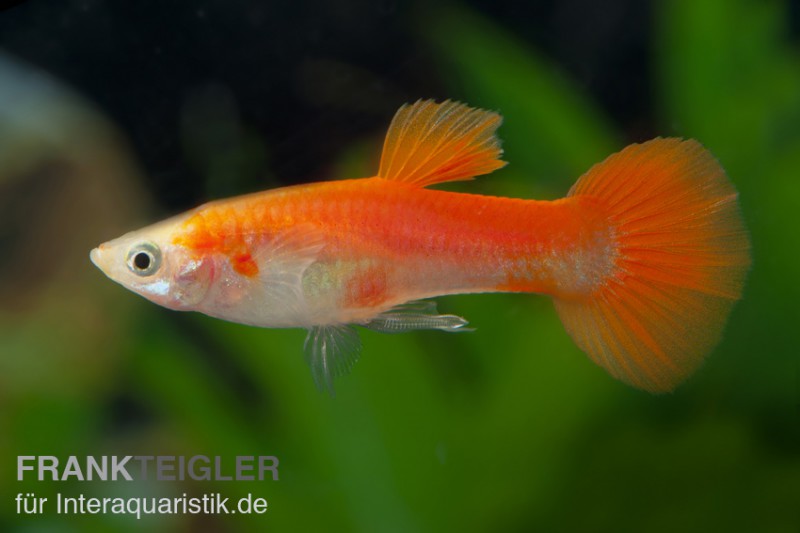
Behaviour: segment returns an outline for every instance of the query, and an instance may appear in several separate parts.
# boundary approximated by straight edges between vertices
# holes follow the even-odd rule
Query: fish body
[[[493,292],[527,292],[551,295],[570,335],[596,362],[624,381],[653,392],[670,390],[692,372],[717,341],[732,304],[739,297],[749,261],[749,242],[739,215],[735,191],[715,159],[696,142],[664,138],[629,147],[588,171],[563,200],[541,201],[457,193],[425,188],[436,183],[468,179],[503,166],[496,133],[500,116],[452,102],[421,101],[400,109],[389,129],[378,174],[374,177],[294,186],[217,201],[107,243],[92,251],[92,260],[111,278],[157,303],[173,309],[197,311],[226,320],[262,327],[301,327],[309,330],[305,351],[318,385],[332,389],[334,376],[349,370],[361,349],[354,324],[390,333],[424,328],[463,332],[468,322],[459,316],[438,314],[430,298],[447,294]]]
[[[325,245],[313,251],[314,261],[303,274],[301,293],[306,302],[307,313],[288,322],[272,317],[259,301],[255,309],[265,313],[244,323],[265,327],[307,327],[315,325],[364,323],[380,312],[409,301],[456,293],[515,291],[564,294],[589,290],[592,280],[611,268],[610,229],[600,216],[587,217],[578,199],[542,202],[464,194],[427,189],[379,178],[371,178],[298,186],[210,204],[190,215],[176,235],[177,244],[215,255],[215,271],[227,269],[226,276],[249,279],[274,262],[275,239],[292,234],[296,240],[284,246],[303,248],[316,241]],[[214,315],[214,308],[231,308],[218,300],[203,311]],[[599,256],[582,262],[578,256]]]

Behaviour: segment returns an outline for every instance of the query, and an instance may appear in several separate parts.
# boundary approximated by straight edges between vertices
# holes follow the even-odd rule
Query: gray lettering
[[[117,456],[112,456],[112,480],[118,480],[118,474],[121,474],[124,479],[130,481],[132,480],[132,478],[125,467],[125,465],[133,456],[125,456],[121,462]]]
[[[169,476],[168,472],[174,472],[175,468],[174,464],[175,456],[157,456],[157,475],[156,479],[160,481],[175,481],[175,477],[174,473]]]
[[[135,456],[134,459],[138,460],[140,463],[141,480],[148,480],[148,472],[147,470],[149,462],[154,459],[154,456]]]
[[[43,482],[44,478],[44,471],[50,471],[52,476],[51,479],[54,481],[58,480],[58,474],[57,469],[59,462],[56,456],[39,456],[38,475],[38,480]]]
[[[23,481],[23,472],[27,470],[33,471],[35,466],[31,465],[25,465],[26,461],[31,461],[36,459],[36,456],[18,456],[18,481]]]
[[[203,455],[197,455],[190,458],[188,465],[190,477],[195,480],[211,480],[210,466],[209,468],[210,461],[208,457]],[[203,466],[197,468],[195,467],[196,463],[201,462],[202,460]]]
[[[71,475],[77,478],[77,480],[84,481],[84,477],[78,461],[76,456],[69,456],[65,467],[61,476],[61,480],[63,481],[67,480]]]
[[[93,480],[96,474],[97,479],[105,481],[107,480],[107,456],[102,456],[102,467],[93,456],[88,456],[87,458],[86,471],[87,469],[86,478],[89,480]]]
[[[252,481],[255,479],[254,475],[246,475],[245,472],[253,472],[254,468],[254,456],[236,456],[236,480],[248,481]]]
[[[272,472],[272,477],[273,481],[279,481],[279,475],[278,471],[279,461],[277,457],[273,456],[259,456],[259,481],[262,481],[264,478],[264,473],[268,470]]]
[[[215,480],[222,481],[229,481],[233,479],[230,475],[226,476],[221,473],[221,456],[215,456]]]

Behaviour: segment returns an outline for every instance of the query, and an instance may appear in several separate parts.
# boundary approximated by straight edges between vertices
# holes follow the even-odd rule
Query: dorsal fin
[[[496,113],[474,108],[448,100],[440,104],[430,100],[421,100],[411,105],[402,105],[391,122],[384,144],[378,177],[418,185],[422,187],[437,183],[471,179],[475,176],[490,173],[506,164],[499,159],[502,153],[500,142],[495,133],[503,118]]]

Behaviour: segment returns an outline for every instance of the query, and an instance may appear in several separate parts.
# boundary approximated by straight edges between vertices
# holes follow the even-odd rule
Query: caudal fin
[[[580,348],[613,376],[636,387],[652,392],[668,392],[689,377],[718,342],[732,306],[740,297],[750,262],[749,239],[740,214],[736,191],[713,156],[696,141],[667,138],[631,145],[593,167],[577,181],[568,195],[589,197],[609,214],[617,249],[614,272],[590,294],[581,299],[555,299],[556,307],[566,329]]]

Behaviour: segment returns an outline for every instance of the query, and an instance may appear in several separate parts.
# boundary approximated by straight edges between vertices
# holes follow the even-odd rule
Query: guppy
[[[333,377],[348,371],[358,357],[361,345],[355,325],[386,332],[433,329],[451,332],[466,331],[467,321],[459,316],[438,314],[431,297],[460,293],[505,292],[541,293],[551,296],[564,326],[578,346],[614,377],[649,392],[670,391],[694,371],[719,340],[733,304],[740,296],[750,261],[749,239],[738,208],[737,192],[714,157],[695,140],[659,138],[622,149],[581,176],[564,199],[539,201],[432,190],[426,187],[489,173],[505,165],[496,131],[502,120],[500,115],[454,102],[425,100],[401,107],[389,127],[377,176],[292,186],[213,202],[102,244],[91,252],[91,261],[114,281],[160,305],[174,310],[195,311],[226,320],[261,327],[309,329],[304,348],[317,386],[333,390]]]

